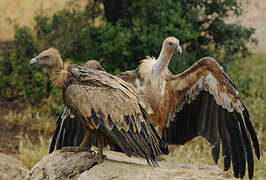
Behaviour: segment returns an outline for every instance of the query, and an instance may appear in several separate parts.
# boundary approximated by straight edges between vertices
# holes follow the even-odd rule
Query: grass
[[[19,144],[19,148],[20,154],[14,156],[18,159],[21,160],[26,167],[30,170],[33,166],[45,156],[47,155],[49,150],[50,138],[42,137],[44,136],[39,136],[39,143],[35,144],[32,143],[28,136],[25,137],[27,138],[23,138],[23,139]]]
[[[56,119],[57,117],[53,114],[59,114],[55,113],[57,106],[54,100],[48,99],[46,103],[45,103],[39,107],[34,107],[26,104],[26,108],[22,111],[10,111],[4,118],[8,125],[8,128],[13,129],[17,129],[25,134],[22,139],[18,143],[16,140],[16,147],[18,147],[19,153],[14,155],[17,159],[21,160],[24,164],[29,170],[39,161],[48,154],[50,143],[51,135],[55,129]]]
[[[259,139],[262,151],[260,160],[255,160],[255,179],[266,179],[266,152],[265,137],[266,123],[265,119],[266,115],[265,105],[266,79],[266,67],[265,58],[266,54],[255,54],[248,57],[232,63],[229,70],[229,75],[238,87],[241,96],[251,115],[251,119],[256,129]],[[52,132],[55,126],[55,118],[51,109],[55,106],[52,99],[47,101],[47,103],[38,108],[28,106],[22,113],[10,113],[6,118],[10,126],[21,126],[29,129],[41,131]],[[170,146],[170,155],[166,156],[166,159],[179,162],[207,165],[214,165],[211,154],[211,148],[207,141],[198,137],[189,142],[184,146]],[[19,143],[19,148],[20,154],[16,156],[19,159],[30,169],[35,164],[44,156],[47,155],[49,145],[50,137],[46,137],[42,136],[38,144],[32,144],[28,137]],[[222,157],[217,165],[223,169]],[[232,173],[232,170],[228,173]]]
[[[234,69],[230,70],[230,75],[239,87],[240,92],[243,92],[243,94],[240,94],[244,101],[250,113],[251,119],[254,125],[257,132],[260,143],[262,153],[261,154],[261,159],[255,161],[255,179],[266,179],[266,146],[265,141],[266,143],[266,123],[265,119],[266,115],[266,60],[266,54],[261,53],[257,53],[248,58],[242,60],[242,61],[234,63]]]
[[[53,133],[56,122],[55,111],[59,110],[58,109],[57,105],[53,100],[49,99],[48,99],[46,103],[45,103],[39,107],[34,107],[30,105],[26,105],[26,108],[23,110],[18,112],[16,111],[10,111],[4,118],[8,125],[8,128],[12,129],[13,128],[18,128],[21,130],[29,132],[33,131],[37,131],[39,133],[46,134],[44,135]]]
[[[261,156],[260,160],[255,159],[255,168],[254,179],[266,179],[266,146],[265,142],[266,130],[266,123],[265,119],[266,115],[266,75],[266,54],[258,53],[248,57],[232,63],[229,70],[229,74],[234,83],[237,85],[240,95],[248,109],[250,113],[251,119],[255,127],[259,140],[261,148]],[[171,152],[166,158],[166,159],[179,162],[197,164],[214,165],[211,154],[211,148],[207,141],[202,138],[195,138],[184,146],[171,146]],[[218,165],[219,167],[223,168],[222,158],[220,158]],[[232,173],[232,167],[231,170]]]

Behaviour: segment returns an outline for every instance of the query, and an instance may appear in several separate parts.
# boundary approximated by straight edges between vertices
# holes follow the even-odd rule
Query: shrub
[[[180,71],[200,58],[204,56],[212,56],[219,58],[220,62],[225,64],[241,55],[243,56],[248,53],[246,43],[250,41],[256,41],[250,37],[255,30],[246,28],[238,24],[229,24],[225,23],[225,19],[231,15],[238,15],[242,12],[237,0],[228,1],[212,0],[214,1],[176,0],[138,0],[134,1],[126,0],[121,0],[110,3],[103,1],[104,9],[100,1],[95,1],[89,2],[85,9],[81,9],[73,1],[64,9],[51,16],[47,16],[42,12],[35,17],[35,25],[32,31],[26,27],[16,27],[15,36],[11,46],[8,50],[3,52],[3,61],[1,61],[0,78],[1,95],[7,98],[15,99],[13,98],[21,97],[32,103],[39,103],[51,95],[51,86],[46,76],[43,76],[44,72],[37,68],[29,69],[28,64],[29,60],[38,52],[51,46],[58,48],[64,59],[71,58],[71,62],[81,64],[90,59],[97,59],[102,63],[106,70],[112,73],[118,73],[125,70],[135,68],[141,59],[145,58],[145,55],[158,56],[163,39],[169,36],[173,36],[178,37],[181,41],[185,53],[181,56],[174,56],[171,65],[171,69],[176,72]],[[55,90],[53,94],[56,96],[59,90]],[[113,16],[115,11],[120,16]],[[115,6],[120,7],[118,3],[122,3],[120,9]]]
[[[26,98],[30,101],[36,100],[39,96],[43,96],[47,93],[50,93],[45,91],[45,85],[42,74],[42,71],[36,71],[36,69],[30,69],[29,64],[29,58],[33,56],[37,52],[37,48],[33,39],[32,33],[29,28],[23,27],[17,27],[15,32],[15,36],[13,42],[7,50],[3,52],[3,60],[1,61],[0,72],[1,95],[9,99],[13,99],[21,97]]]

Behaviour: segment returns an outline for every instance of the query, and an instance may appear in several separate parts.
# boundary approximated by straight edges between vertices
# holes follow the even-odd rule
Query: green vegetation
[[[239,89],[240,95],[243,99],[251,114],[252,120],[254,124],[257,128],[265,133],[266,129],[266,121],[263,120],[266,116],[266,75],[266,71],[265,54],[255,54],[238,62],[232,63],[229,70],[229,74],[232,78]],[[266,138],[265,140],[261,142],[265,142]],[[266,151],[266,146],[265,149]]]
[[[88,3],[85,9],[80,8],[74,1],[71,1],[66,8],[50,16],[41,11],[35,18],[35,25],[32,31],[29,27],[16,26],[14,39],[6,50],[2,54],[3,59],[0,63],[0,94],[4,97],[12,100],[20,98],[32,104],[42,104],[51,95],[58,96],[58,90],[53,90],[46,76],[43,76],[43,71],[36,68],[30,69],[28,63],[31,58],[42,50],[51,46],[58,48],[65,60],[71,58],[72,63],[83,63],[90,59],[95,59],[99,60],[108,72],[115,73],[129,69],[135,68],[139,61],[147,55],[158,56],[163,39],[169,36],[174,36],[180,39],[184,52],[182,56],[174,56],[171,65],[171,69],[176,72],[180,71],[202,57],[208,55],[219,59],[221,63],[226,64],[240,55],[244,56],[248,53],[246,43],[250,41],[256,41],[250,37],[255,30],[246,28],[238,24],[226,24],[225,19],[229,16],[241,14],[241,8],[237,1],[238,0],[224,1],[215,0],[211,1],[159,0],[139,0],[135,1],[125,0],[117,1],[110,3],[103,1],[104,9],[101,2],[95,1]]]
[[[103,0],[104,9],[101,2],[94,1],[82,9],[72,2],[64,9],[50,16],[41,11],[35,18],[35,27],[31,29],[27,27],[16,26],[14,38],[7,49],[0,53],[0,96],[12,101],[19,100],[27,104],[22,112],[11,112],[4,118],[8,123],[8,127],[21,127],[22,130],[35,131],[46,136],[53,131],[56,117],[62,104],[60,91],[52,87],[44,71],[36,67],[31,69],[28,64],[31,58],[35,56],[38,52],[51,46],[58,48],[62,55],[64,60],[71,58],[71,62],[81,64],[90,59],[98,59],[108,72],[116,74],[127,69],[133,69],[145,55],[158,56],[163,39],[168,36],[174,36],[180,39],[184,54],[180,56],[174,56],[170,67],[172,71],[177,72],[182,71],[198,59],[204,56],[214,56],[223,65],[238,87],[240,94],[249,110],[261,144],[262,154],[261,160],[255,162],[255,178],[266,177],[265,136],[266,124],[264,120],[266,116],[265,105],[266,79],[265,54],[256,54],[242,58],[248,54],[247,42],[256,42],[250,36],[255,32],[238,24],[226,24],[225,19],[231,15],[240,15],[241,9],[237,0],[225,1],[215,0],[211,1],[161,0],[139,0],[134,1],[126,0],[120,0],[121,7],[114,0],[112,5]],[[185,146],[175,147],[167,158],[180,162],[199,164],[213,164],[210,151],[210,147],[204,140],[196,138]],[[38,144],[31,144],[29,139],[23,140],[19,145],[20,153],[17,157],[23,161],[29,169],[48,152],[49,138],[43,136]],[[223,167],[220,161],[218,166]]]
[[[266,54],[255,54],[238,62],[232,63],[229,73],[232,78],[236,84],[239,88],[240,95],[243,99],[243,100],[247,107],[250,113],[251,119],[254,125],[257,132],[261,147],[262,154],[260,160],[255,162],[255,175],[254,179],[266,179],[266,136],[265,138],[266,132],[266,123],[265,119],[266,115],[266,71],[266,65],[265,60]]]

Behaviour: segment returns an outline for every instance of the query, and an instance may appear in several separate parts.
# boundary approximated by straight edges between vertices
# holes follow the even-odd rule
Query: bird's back
[[[125,82],[121,79],[115,76],[102,71],[96,71],[86,68],[74,65],[71,68],[69,75],[71,80],[67,85],[63,93],[66,106],[83,117],[87,129],[96,130],[105,136],[111,139],[129,156],[134,152],[147,159],[150,164],[157,167],[157,162],[156,157],[163,152],[167,151],[167,148],[154,128],[151,123],[151,119],[150,114],[152,110],[149,104],[139,95],[137,90],[131,85]]]

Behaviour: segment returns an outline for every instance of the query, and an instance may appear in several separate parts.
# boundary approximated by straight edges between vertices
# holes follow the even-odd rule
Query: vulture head
[[[63,67],[63,63],[59,53],[55,48],[50,48],[42,52],[37,56],[35,58],[31,59],[30,64],[31,66],[39,64],[45,66],[49,68],[54,67]]]
[[[174,37],[169,37],[165,39],[162,46],[162,49],[164,49],[170,54],[175,54],[173,53],[177,52],[181,54],[182,53],[182,49],[179,43],[181,42],[176,38]]]
[[[31,66],[36,65],[41,65],[48,68],[48,72],[51,80],[54,86],[63,87],[65,86],[68,79],[68,71],[69,63],[67,62],[63,64],[60,53],[54,48],[49,48],[49,49],[42,51],[39,55],[32,59],[31,58],[30,64]]]
[[[84,67],[89,68],[95,70],[106,71],[104,69],[98,61],[94,60],[90,60],[88,61],[83,65]]]

